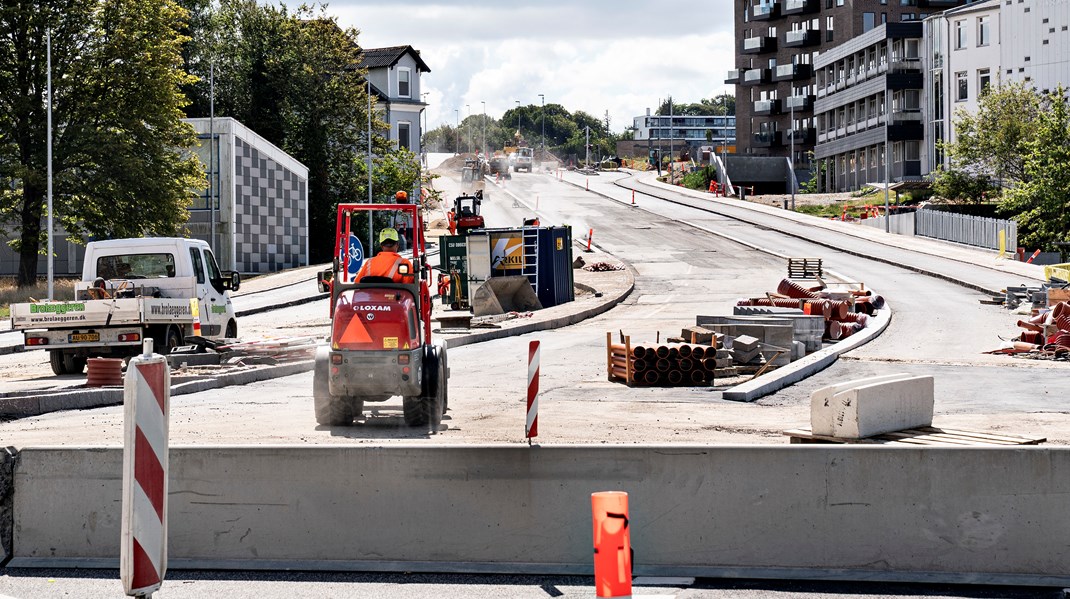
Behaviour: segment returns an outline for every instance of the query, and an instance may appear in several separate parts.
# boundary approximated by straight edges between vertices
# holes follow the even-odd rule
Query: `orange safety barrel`
[[[591,497],[592,505],[595,584],[597,597],[630,597],[632,593],[632,557],[628,513],[628,496],[626,492],[594,492]]]
[[[407,350],[419,345],[419,334],[414,297],[410,292],[398,289],[356,289],[343,292],[337,300],[332,332],[332,348],[336,350]]]

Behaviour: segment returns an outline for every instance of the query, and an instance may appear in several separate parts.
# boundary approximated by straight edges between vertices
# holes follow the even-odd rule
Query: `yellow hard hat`
[[[402,190],[401,191],[397,191],[395,195],[395,198],[399,200],[407,200],[408,196],[407,192]]]
[[[392,228],[386,228],[380,231],[379,238],[380,245],[381,244],[386,241],[391,241],[395,242],[395,243],[399,241],[399,235],[396,229]]]

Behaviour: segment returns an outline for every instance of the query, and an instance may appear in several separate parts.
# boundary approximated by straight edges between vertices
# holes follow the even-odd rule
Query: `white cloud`
[[[469,105],[473,114],[481,112],[485,100],[488,114],[496,118],[520,100],[523,105],[540,105],[538,94],[545,94],[547,103],[558,103],[570,111],[581,110],[602,119],[608,109],[613,131],[621,131],[668,95],[682,102],[694,102],[732,89],[722,83],[727,71],[734,68],[731,3],[726,0],[691,4],[678,10],[666,10],[663,4],[630,0],[614,2],[564,1],[524,2],[484,5],[478,3],[403,1],[371,5],[357,0],[339,0],[328,5],[328,12],[337,16],[341,25],[358,28],[362,47],[413,45],[433,71],[422,76],[423,91],[428,93],[427,123],[430,128],[455,121],[457,108],[463,120]]]

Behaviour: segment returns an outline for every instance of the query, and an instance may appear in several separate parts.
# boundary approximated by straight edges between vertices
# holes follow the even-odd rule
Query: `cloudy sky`
[[[454,123],[458,108],[461,116],[481,113],[485,101],[488,115],[498,118],[518,100],[524,105],[540,105],[539,93],[545,94],[547,103],[558,103],[571,111],[582,110],[602,119],[608,109],[613,131],[619,132],[631,125],[633,117],[655,109],[660,99],[671,95],[679,102],[695,102],[727,91],[722,79],[734,66],[731,4],[730,0],[705,0],[666,10],[667,3],[626,0],[519,0],[500,2],[395,0],[374,2],[364,0],[332,0],[326,11],[337,16],[342,25],[358,28],[362,47],[413,45],[432,70],[422,76],[423,92],[429,92],[427,116],[428,128]]]

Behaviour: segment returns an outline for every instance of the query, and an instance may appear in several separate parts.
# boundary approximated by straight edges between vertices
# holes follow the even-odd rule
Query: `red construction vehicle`
[[[483,195],[483,191],[477,191],[472,195],[462,195],[455,198],[453,207],[448,214],[448,227],[451,235],[465,235],[471,230],[485,228],[485,223],[480,211]]]
[[[328,347],[320,348],[315,357],[313,392],[316,422],[329,426],[348,426],[362,414],[365,402],[381,402],[401,395],[405,422],[411,426],[429,426],[436,431],[447,406],[448,371],[445,345],[431,342],[431,270],[427,263],[422,221],[417,204],[342,204],[338,207],[335,252],[329,281],[321,281],[321,291],[330,291],[331,332]],[[403,232],[409,244],[402,254],[413,263],[414,277],[414,283],[396,283],[388,277],[365,277],[358,282],[353,280],[357,270],[351,262],[360,252],[357,236],[370,233],[369,239],[378,239],[379,229],[390,227],[400,213],[413,225]]]

